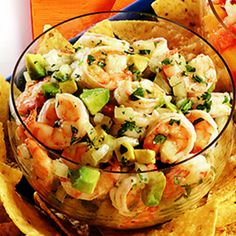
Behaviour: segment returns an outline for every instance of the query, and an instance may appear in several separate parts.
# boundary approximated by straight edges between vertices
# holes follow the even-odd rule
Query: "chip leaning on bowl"
[[[73,217],[84,220],[89,223],[117,228],[139,228],[163,222],[175,216],[205,195],[221,172],[232,147],[232,124],[230,120],[234,98],[233,91],[214,90],[218,79],[218,71],[214,62],[217,55],[207,44],[198,40],[197,36],[163,19],[157,21],[128,20],[105,21],[86,32],[73,44],[65,40],[61,44],[58,39],[63,37],[56,28],[46,32],[40,44],[35,41],[33,47],[19,61],[19,68],[25,63],[25,68],[17,73],[17,67],[12,81],[11,120],[12,147],[15,151],[17,159],[30,183],[39,193],[43,199],[57,209]],[[18,86],[22,80],[26,82],[25,86]],[[190,159],[178,165],[175,163]],[[218,137],[217,143],[212,142]],[[152,20],[157,18],[149,16]]]

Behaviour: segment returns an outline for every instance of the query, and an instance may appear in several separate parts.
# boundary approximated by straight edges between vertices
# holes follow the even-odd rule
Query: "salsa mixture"
[[[19,124],[16,132],[23,144],[18,146],[19,158],[30,166],[34,178],[53,192],[61,202],[68,198],[92,201],[99,206],[101,201],[108,201],[122,216],[132,216],[157,209],[162,201],[170,199],[174,201],[189,197],[194,186],[202,184],[207,176],[213,175],[214,171],[205,152],[184,163],[162,171],[163,166],[180,162],[200,152],[210,144],[217,136],[231,112],[230,94],[226,92],[214,92],[217,76],[213,62],[209,56],[202,54],[194,56],[188,60],[178,49],[170,50],[166,38],[154,38],[146,40],[136,40],[132,44],[126,41],[95,33],[85,32],[73,46],[74,50],[62,51],[55,48],[44,54],[34,53],[26,55],[25,88],[16,100],[18,112],[28,129]],[[51,157],[51,150],[60,156],[56,159]]]

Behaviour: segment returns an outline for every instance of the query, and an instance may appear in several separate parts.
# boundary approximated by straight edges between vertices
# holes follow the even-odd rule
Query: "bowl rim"
[[[100,14],[111,14],[115,13],[120,14],[131,14],[145,16],[152,18],[156,21],[162,20],[178,26],[198,37],[201,40],[208,46],[216,53],[223,63],[229,75],[232,88],[232,106],[231,111],[226,123],[222,129],[214,139],[202,150],[192,155],[190,154],[188,158],[171,164],[166,163],[162,163],[160,167],[151,170],[131,172],[129,171],[117,171],[107,170],[97,167],[92,167],[104,172],[124,174],[131,173],[140,173],[169,170],[171,168],[182,164],[189,161],[195,157],[205,152],[206,150],[211,148],[218,140],[222,135],[228,126],[231,121],[233,117],[236,97],[236,93],[232,75],[229,68],[227,64],[223,58],[217,50],[202,36],[191,29],[173,20],[163,17],[148,13],[143,12],[131,11],[100,11],[98,12],[93,12],[76,16],[65,20],[59,23],[54,25],[39,35],[33,40],[32,40],[21,54],[18,59],[14,67],[14,68],[10,83],[10,99],[9,104],[11,109],[11,104],[17,118],[32,138],[46,150],[50,153],[59,158],[62,158],[71,163],[75,164],[79,166],[83,166],[82,164],[78,163],[67,158],[56,152],[57,151],[48,147],[34,136],[23,121],[21,117],[18,112],[14,98],[14,82],[16,75],[18,67],[25,54],[30,47],[39,39],[44,35],[51,30],[68,22],[84,17]],[[79,34],[74,37],[78,37]],[[105,19],[110,19],[109,17]]]
[[[215,17],[216,17],[218,21],[221,25],[228,33],[235,38],[236,38],[236,33],[235,33],[231,30],[230,30],[229,26],[226,25],[219,15],[216,10],[213,2],[211,1],[213,0],[208,0],[209,5]]]

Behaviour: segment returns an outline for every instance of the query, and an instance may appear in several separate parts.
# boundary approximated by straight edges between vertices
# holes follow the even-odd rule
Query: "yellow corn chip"
[[[114,37],[113,30],[111,26],[111,22],[108,20],[104,20],[98,23],[90,29],[89,28],[88,32],[102,34],[107,36]]]
[[[0,121],[0,161],[1,163],[6,161],[6,147],[4,139],[3,125]]]
[[[72,45],[58,30],[54,28],[45,34],[42,40],[43,41],[40,41],[37,49],[37,53],[41,54],[45,54],[49,52],[49,51],[53,49],[57,49],[65,53],[70,53],[74,52],[74,49]],[[45,25],[44,30],[45,31],[47,30],[52,27],[49,25]]]
[[[23,233],[36,236],[40,235],[44,236],[59,235],[46,219],[42,217],[34,207],[22,199],[20,195],[16,193],[14,187],[6,181],[6,176],[0,172],[0,197],[7,212],[9,216],[15,224]]]
[[[4,125],[4,128],[6,128],[6,121],[8,120],[9,114],[8,106],[9,102],[9,91],[10,85],[5,79],[5,78],[0,75],[0,123],[1,121]]]
[[[160,230],[155,230],[151,231],[148,235],[157,236],[164,236],[168,235],[175,236],[214,236],[215,232],[215,228],[217,217],[217,210],[218,212],[217,204],[213,202],[210,203],[198,208],[189,210],[184,213],[185,214],[178,216],[180,217],[175,218],[170,222],[164,224]]]

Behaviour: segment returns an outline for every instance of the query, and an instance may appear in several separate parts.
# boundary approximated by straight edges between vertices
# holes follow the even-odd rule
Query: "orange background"
[[[32,26],[32,30],[33,38],[39,35],[43,30],[43,25],[48,24],[54,25],[62,21],[72,17],[92,12],[103,11],[116,10],[120,10],[124,8],[134,2],[134,0],[49,0],[51,1],[45,0],[31,0],[31,10]]]

